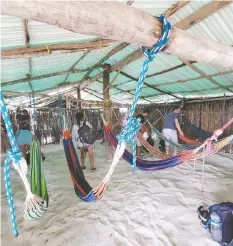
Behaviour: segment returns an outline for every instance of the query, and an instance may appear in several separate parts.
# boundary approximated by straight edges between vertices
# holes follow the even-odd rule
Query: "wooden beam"
[[[77,87],[77,99],[79,99],[80,101],[81,97],[81,92],[80,87]],[[80,112],[82,107],[81,102],[78,102],[78,109]]]
[[[70,67],[69,71],[73,71],[72,72],[75,70],[75,66],[79,64],[91,51],[88,51],[84,52],[84,54]],[[66,82],[70,74],[67,74],[63,82],[63,83],[67,83]]]
[[[202,76],[197,76],[199,77],[195,77],[182,80],[178,80],[170,82],[158,83],[157,83],[152,86],[157,87],[167,85],[169,85],[183,83],[189,82],[195,80],[201,79],[204,77]],[[229,71],[220,72],[209,75],[211,77],[226,75],[226,74],[233,73],[233,70],[229,70]],[[131,79],[130,81],[128,81],[124,83],[120,84],[123,85],[121,84],[126,84],[132,81]]]
[[[17,92],[9,91],[2,91],[4,96],[24,96],[28,97],[28,93]],[[67,97],[63,97],[63,100],[71,100],[73,102],[89,103],[93,103],[93,105],[96,101],[91,100],[75,99]],[[36,97],[52,99],[58,100],[58,95],[56,95],[52,96],[47,94],[35,93],[35,95]]]
[[[184,1],[180,1],[173,5],[168,9],[164,12],[164,16],[168,17],[167,18],[171,16],[181,9],[185,6],[191,2],[187,0],[182,0]]]
[[[178,99],[182,99],[178,96],[173,94],[174,93],[164,91],[164,90],[159,89],[154,86],[149,84],[145,82],[144,81],[144,85],[146,85],[146,86],[162,93],[176,98]],[[130,78],[135,81],[138,81],[138,79],[133,77],[134,76],[128,75],[128,74],[124,72],[119,72],[126,77]]]
[[[60,27],[71,31],[89,35],[95,35],[110,39],[132,43],[150,48],[157,42],[161,35],[162,26],[160,21],[152,16],[140,10],[128,5],[123,4],[119,2],[94,1],[90,2],[86,1],[78,1],[74,2],[66,1],[49,1],[45,2],[39,1],[29,1],[25,0],[17,1],[2,0],[1,4],[3,15],[11,15],[42,22]],[[207,40],[185,31],[173,27],[171,33],[169,41],[163,52],[169,55],[173,55],[188,60],[210,63],[223,67],[233,67],[233,49],[230,45],[225,45]]]
[[[161,72],[157,72],[146,76],[146,78],[149,78],[160,75],[173,71],[182,67],[186,66],[187,65],[183,63],[181,64],[168,69],[160,71]],[[197,62],[191,61],[190,63],[192,64]]]
[[[213,84],[217,86],[222,89],[226,90],[232,93],[233,91],[230,89],[224,86],[223,86],[217,82],[210,76],[205,73],[200,69],[184,59],[182,59],[180,60],[192,69],[197,72],[204,78],[208,80]]]
[[[199,23],[205,19],[212,15],[223,8],[232,3],[232,1],[212,1],[195,12],[183,20],[177,23],[176,26],[177,28],[181,29],[186,30],[195,25]]]
[[[93,41],[85,43],[80,43],[60,44],[56,44],[27,48],[19,48],[11,50],[2,50],[1,53],[1,58],[4,59],[12,59],[30,57],[42,56],[46,56],[65,53],[71,53],[91,50],[102,49],[106,47],[110,44],[114,42],[114,40],[108,39],[103,39],[101,40]]]
[[[125,43],[122,43],[118,45],[107,53],[107,54],[98,61],[94,66],[98,66],[102,64],[103,62],[107,61],[108,57],[109,58],[129,45],[130,44],[123,42]],[[84,78],[88,78],[87,77],[91,72],[92,71],[88,71],[85,75]]]
[[[63,75],[69,75],[71,74],[85,72],[90,70],[93,71],[94,69],[102,67],[102,66],[103,65],[84,69],[73,69],[66,71],[56,73],[52,73],[40,76],[31,77],[30,79],[33,80],[39,80],[41,79],[53,77]],[[3,83],[0,85],[5,86],[12,85],[20,83],[27,82],[28,80],[28,78],[23,78],[25,79],[20,79]]]

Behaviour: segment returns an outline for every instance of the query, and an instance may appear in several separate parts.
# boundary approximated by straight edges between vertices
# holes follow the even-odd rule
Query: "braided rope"
[[[132,143],[133,159],[133,171],[137,170],[136,169],[136,135],[140,128],[140,119],[133,118],[138,99],[144,83],[147,72],[148,72],[149,64],[154,59],[155,55],[161,51],[167,43],[169,39],[171,27],[170,23],[169,23],[165,17],[161,15],[159,18],[163,23],[163,27],[162,34],[159,40],[150,51],[149,49],[142,47],[142,49],[143,53],[146,58],[146,59],[143,63],[142,70],[140,74],[136,89],[136,90],[131,108],[129,112],[128,120],[127,121],[125,126],[117,137],[119,141],[120,145],[123,141],[127,143]]]
[[[113,159],[109,172],[106,175],[102,182],[98,187],[93,190],[97,198],[100,199],[107,187],[107,183],[108,183],[115,168],[123,154],[126,147],[126,143],[132,143],[133,159],[133,166],[132,168],[134,172],[136,169],[136,135],[140,127],[140,119],[133,118],[138,99],[149,67],[149,63],[153,60],[155,55],[162,50],[167,43],[170,35],[171,26],[164,16],[160,16],[159,18],[163,24],[162,34],[158,42],[154,46],[151,50],[146,48],[142,48],[143,53],[146,58],[143,64],[141,73],[140,73],[133,101],[129,114],[128,119],[125,126],[117,137],[119,142],[118,143]]]
[[[22,158],[22,154],[20,150],[18,148],[15,139],[12,126],[10,120],[9,116],[4,100],[3,95],[1,90],[0,95],[0,101],[1,113],[6,127],[7,133],[12,149],[7,151],[6,155],[7,154],[4,166],[4,177],[6,193],[10,211],[10,214],[12,225],[14,237],[18,237],[19,233],[18,232],[15,212],[13,198],[11,189],[10,178],[10,167],[11,161],[12,161],[18,164],[19,162]]]
[[[26,189],[27,195],[25,203],[25,209],[24,214],[32,214],[31,218],[40,217],[39,211],[44,210],[43,200],[40,198],[34,195],[31,191],[30,185],[27,178],[27,164],[25,160],[22,156],[22,154],[17,145],[13,131],[12,125],[10,119],[3,96],[2,92],[0,92],[0,107],[4,122],[6,126],[7,133],[12,149],[8,150],[5,162],[4,169],[4,176],[6,192],[10,213],[14,237],[18,237],[19,233],[17,227],[14,205],[11,188],[10,179],[10,164],[12,163],[13,166],[18,172]]]

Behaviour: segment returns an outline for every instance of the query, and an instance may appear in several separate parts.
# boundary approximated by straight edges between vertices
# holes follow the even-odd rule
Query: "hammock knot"
[[[11,160],[15,163],[19,163],[22,158],[22,153],[19,149],[17,150],[9,149],[8,151],[7,149],[6,155],[7,153],[7,157],[10,161]]]
[[[155,44],[153,48],[149,50],[148,48],[142,47],[142,49],[143,53],[146,58],[147,62],[149,62],[153,61],[155,55],[161,51],[167,43],[169,39],[171,27],[171,25],[163,15],[162,14],[159,18],[160,20],[163,24],[162,33],[160,38],[156,44]]]
[[[125,141],[127,143],[132,143],[134,139],[135,140],[137,132],[139,131],[140,127],[140,121],[142,121],[138,118],[132,118],[131,120],[127,122],[126,126],[122,129],[121,133],[117,136],[117,138],[119,141],[120,142]]]

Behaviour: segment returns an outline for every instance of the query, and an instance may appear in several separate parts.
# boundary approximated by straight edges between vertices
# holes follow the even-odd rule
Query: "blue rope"
[[[142,70],[139,77],[136,90],[131,108],[127,122],[125,126],[117,137],[119,141],[120,145],[123,140],[127,143],[132,143],[133,159],[133,171],[137,170],[136,169],[136,135],[138,131],[140,128],[140,119],[133,118],[133,117],[139,96],[149,67],[149,63],[153,60],[155,55],[161,51],[167,43],[168,42],[171,28],[170,24],[165,17],[161,15],[159,18],[163,23],[163,27],[162,34],[159,40],[154,46],[151,50],[150,50],[146,48],[142,47],[143,54],[145,55],[146,59],[143,63]]]
[[[10,214],[12,225],[14,237],[18,237],[19,234],[17,228],[16,218],[13,199],[11,188],[10,179],[10,165],[12,160],[15,163],[19,163],[19,162],[22,158],[22,154],[20,150],[18,148],[13,131],[12,124],[11,124],[9,116],[3,96],[2,91],[0,91],[0,102],[1,112],[6,128],[9,139],[12,149],[8,150],[6,154],[7,154],[4,166],[4,177],[6,193],[9,207],[10,211]]]

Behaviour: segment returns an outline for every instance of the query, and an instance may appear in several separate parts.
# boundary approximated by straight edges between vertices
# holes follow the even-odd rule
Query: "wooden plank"
[[[108,57],[109,58],[129,45],[130,44],[123,42],[125,43],[122,43],[118,45],[107,53],[107,54],[98,61],[94,66],[98,66],[102,64],[103,62],[107,61]],[[88,71],[85,75],[84,78],[88,78],[87,77],[91,72],[92,71]]]
[[[77,73],[85,72],[90,70],[93,71],[94,69],[102,67],[102,65],[100,66],[83,69],[79,70],[81,69],[72,69],[67,71],[55,73],[52,73],[40,76],[31,77],[31,80],[39,80],[41,79],[53,77],[63,75],[67,75]],[[3,88],[3,86],[12,85],[20,83],[27,82],[28,80],[28,78],[23,78],[25,79],[20,79],[12,81],[11,81],[4,83],[0,84],[2,85]]]
[[[228,5],[232,3],[232,1],[212,1],[195,12],[183,20],[177,23],[175,26],[180,29],[186,30],[195,25],[199,23],[205,19],[209,17],[215,13]]]
[[[155,86],[149,84],[145,82],[144,81],[144,85],[146,85],[146,86],[162,93],[173,97],[178,99],[182,99],[180,97],[170,92],[165,91],[155,87]],[[138,79],[133,77],[134,76],[128,75],[128,74],[124,72],[119,72],[126,77],[127,77],[135,81],[138,81]]]
[[[24,48],[19,48],[11,50],[2,50],[1,53],[1,58],[4,59],[12,59],[30,57],[42,56],[46,56],[65,53],[71,53],[91,50],[102,49],[106,47],[110,44],[114,42],[114,40],[107,39],[103,39],[101,40],[93,41],[85,43],[79,43],[61,44],[45,45],[36,47]]]
[[[75,70],[75,66],[79,64],[91,51],[88,51],[84,52],[84,54],[70,67],[69,71],[74,71]],[[67,83],[66,82],[70,74],[67,74],[63,82],[63,83]]]
[[[184,1],[180,1],[173,5],[168,9],[164,12],[164,16],[168,17],[167,18],[171,16],[181,9],[185,6],[191,2],[187,0],[182,0]]]

